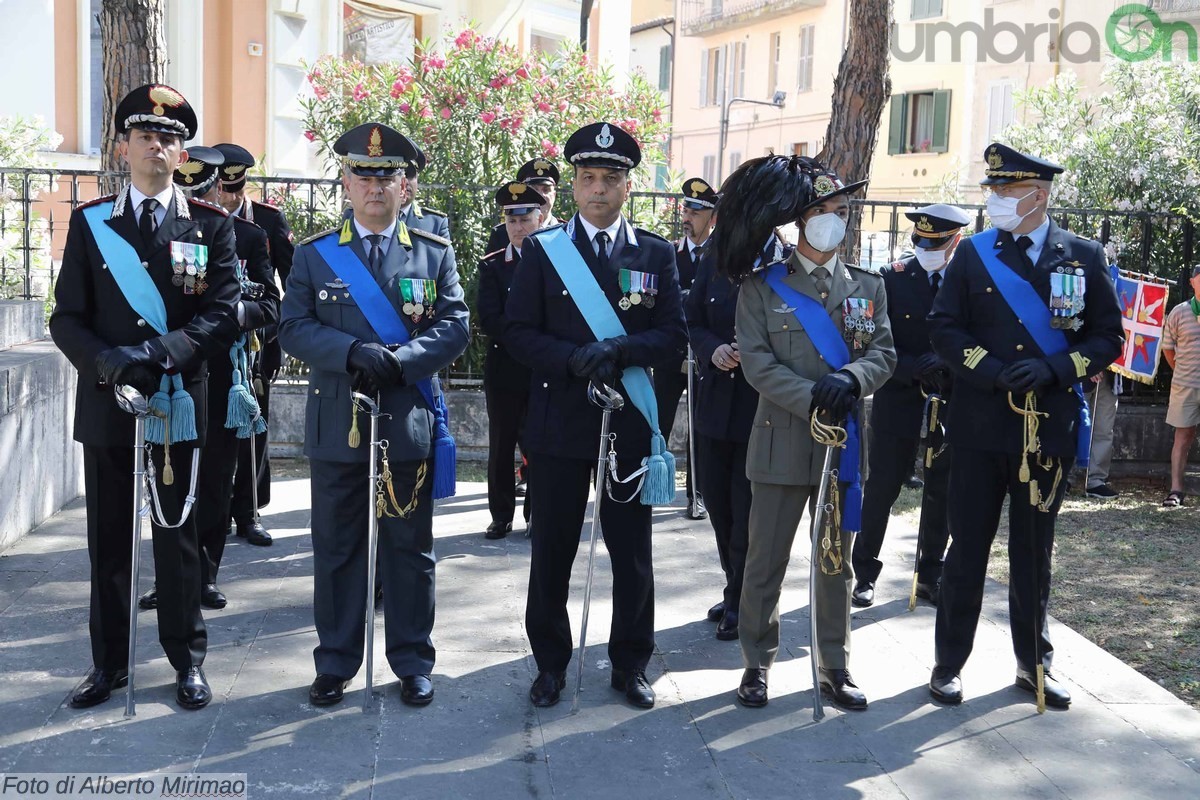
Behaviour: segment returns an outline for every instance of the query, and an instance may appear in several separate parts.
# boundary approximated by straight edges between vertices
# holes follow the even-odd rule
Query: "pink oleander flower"
[[[489,86],[493,89],[499,89],[506,85],[508,79],[506,74],[502,71],[489,82]]]
[[[309,141],[315,141],[317,137],[313,130],[306,130],[304,133],[305,138]]]
[[[472,29],[468,28],[461,31],[455,39],[455,45],[457,49],[464,49],[472,47],[478,38],[478,34]]]
[[[485,88],[476,95],[478,100],[482,102],[486,100],[490,94],[489,90]]]
[[[398,99],[406,91],[409,85],[403,78],[398,78],[392,85],[390,92],[391,98]]]
[[[423,118],[431,118],[433,115],[432,109],[426,106],[426,107],[421,108],[419,115]]]
[[[543,101],[537,103],[537,107],[538,111],[544,113],[548,113],[552,111],[552,107],[547,103]]]
[[[407,113],[411,111],[411,105],[407,102],[402,102],[399,106],[399,110],[403,113]]]
[[[367,92],[364,89],[362,83],[358,83],[354,88],[353,93],[353,99],[358,102],[365,100],[368,96]]]
[[[320,69],[315,68],[308,74],[307,78],[310,83],[314,83],[322,77],[322,73]]]
[[[516,76],[522,79],[528,79],[530,76],[528,70],[526,66],[521,66],[515,73]]]
[[[548,139],[543,139],[541,145],[544,155],[548,158],[554,158],[559,156],[561,152],[560,146],[552,142]]]
[[[440,115],[443,120],[447,120],[451,118],[452,114],[452,110],[448,106],[441,109]]]
[[[422,64],[430,69],[440,69],[445,67],[446,63],[445,59],[436,55],[432,55],[425,59],[424,63]]]
[[[328,97],[329,93],[327,89],[320,85],[314,85],[314,93],[318,100],[324,100]]]
[[[485,111],[480,113],[480,118],[483,123],[491,125],[496,119],[496,114],[491,111]]]

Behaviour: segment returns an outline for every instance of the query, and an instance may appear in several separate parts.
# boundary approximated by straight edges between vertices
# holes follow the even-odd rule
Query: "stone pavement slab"
[[[384,659],[382,620],[376,626],[375,704],[363,714],[364,675],[355,677],[341,706],[317,710],[307,703],[314,645],[308,480],[277,480],[264,521],[276,539],[272,548],[255,548],[231,537],[219,578],[230,606],[205,614],[211,643],[205,666],[215,701],[199,713],[179,710],[173,700],[173,674],[156,641],[154,614],[139,617],[138,716],[124,720],[124,690],[93,710],[73,711],[65,702],[90,663],[87,634],[88,566],[82,501],[72,504],[0,555],[0,771],[170,772],[246,772],[251,798],[615,798],[619,800],[798,797],[847,798],[1200,798],[1200,714],[1069,629],[1053,622],[1057,675],[1075,695],[1072,709],[1037,715],[1030,696],[1014,688],[1006,587],[989,584],[974,654],[963,675],[968,700],[954,709],[932,704],[926,686],[933,655],[933,607],[906,611],[915,529],[899,516],[891,522],[875,607],[854,611],[853,673],[872,703],[866,712],[845,713],[827,706],[825,720],[813,722],[808,632],[807,541],[798,536],[782,601],[781,656],[771,675],[771,704],[760,710],[742,709],[733,697],[742,666],[737,642],[718,642],[703,614],[720,596],[722,581],[708,522],[686,520],[681,507],[655,510],[656,654],[648,674],[659,699],[653,711],[635,710],[611,687],[605,643],[611,618],[611,569],[600,545],[579,713],[572,713],[576,663],[572,662],[563,702],[551,709],[533,709],[526,695],[536,669],[522,628],[530,548],[519,529],[501,542],[485,541],[486,486],[468,482],[436,511],[435,530],[438,555],[435,701],[423,710],[405,707]],[[573,576],[571,617],[578,636],[587,551],[585,529]],[[152,559],[146,542],[142,588],[150,588]]]

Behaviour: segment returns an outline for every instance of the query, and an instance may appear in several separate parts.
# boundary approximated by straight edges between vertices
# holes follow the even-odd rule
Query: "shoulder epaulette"
[[[255,222],[244,218],[239,215],[234,215],[235,224],[235,228],[237,224],[244,224],[249,225],[257,229],[262,230],[261,226],[260,226]]]
[[[450,240],[437,234],[416,228],[409,227],[408,232],[430,240],[445,246],[451,246],[451,241]]]
[[[674,248],[675,245],[664,237],[652,231],[635,226],[635,230],[639,236],[645,236],[662,241],[670,245]]]
[[[537,237],[545,234],[551,231],[565,228],[565,223],[558,223],[560,224],[545,227],[543,227],[527,235],[531,237]]]
[[[448,216],[445,212],[424,206],[421,206],[421,210],[423,213],[430,214],[441,217],[448,218]]]
[[[223,216],[229,216],[228,211],[221,206],[194,198],[188,198],[189,205],[190,204],[200,208],[212,211],[217,211]]]
[[[278,207],[271,203],[259,200],[252,200],[253,205],[262,207],[268,209],[272,211],[279,211]]]
[[[82,209],[104,202],[114,200],[117,196],[116,192],[112,194],[104,195],[82,203],[75,208]]]
[[[313,234],[300,241],[302,245],[307,244],[328,235],[339,232],[342,226],[336,226]]]
[[[868,266],[863,266],[861,265],[843,262],[844,266],[872,275],[879,275],[878,271]]]
[[[497,250],[487,253],[481,258],[485,260],[487,259],[504,254],[508,246],[506,246]]]

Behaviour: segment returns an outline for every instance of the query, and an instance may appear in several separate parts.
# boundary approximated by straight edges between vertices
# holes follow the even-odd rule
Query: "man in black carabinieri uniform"
[[[937,203],[904,214],[914,225],[912,240],[916,254],[881,269],[888,300],[888,312],[898,363],[891,378],[874,394],[871,411],[868,455],[870,476],[864,489],[862,528],[853,547],[853,562],[856,581],[851,600],[856,607],[869,607],[874,603],[875,585],[883,566],[879,558],[891,511],[902,487],[911,474],[921,437],[932,419],[938,429],[943,426],[950,389],[949,365],[931,349],[927,317],[945,275],[946,267],[970,218],[961,208]],[[920,452],[925,464],[918,547],[920,558],[916,596],[936,604],[944,554],[949,536],[946,512],[946,493],[951,457],[949,448],[937,452],[943,443],[940,432],[927,430],[926,444],[937,444],[933,452]]]
[[[1121,316],[1101,244],[1060,229],[1046,213],[1053,179],[1063,168],[995,142],[985,150],[988,213],[994,229],[977,234],[959,245],[929,317],[933,348],[954,372],[954,396],[946,425],[954,464],[949,483],[949,524],[954,536],[944,565],[936,628],[936,662],[929,685],[934,699],[951,704],[962,701],[961,671],[970,654],[982,603],[987,562],[1006,495],[1009,499],[1010,627],[1017,664],[1016,687],[1035,693],[1038,666],[1045,667],[1045,703],[1065,709],[1071,702],[1069,691],[1050,674],[1053,650],[1046,628],[1055,522],[1080,443],[1085,454],[1088,435],[1081,412],[1087,409],[1078,384],[1105,369],[1118,355],[1123,342]]]
[[[525,162],[517,171],[516,181],[524,183],[538,192],[545,200],[545,212],[539,227],[547,228],[563,223],[554,214],[554,208],[560,176],[559,168],[551,161],[540,157]],[[510,242],[505,223],[501,222],[492,229],[487,245],[486,252],[493,252],[506,246]]]
[[[484,537],[493,540],[504,538],[511,531],[516,501],[516,487],[513,480],[514,450],[518,443],[529,399],[531,370],[513,356],[506,344],[505,330],[507,323],[504,311],[525,238],[538,229],[546,202],[540,193],[521,182],[513,181],[502,186],[496,191],[495,200],[505,219],[508,244],[483,258],[479,265],[475,312],[482,330],[489,338],[484,365],[484,389],[487,408],[489,437],[488,472],[488,503],[491,520]],[[528,524],[530,503],[527,498],[525,505],[525,519]]]
[[[632,402],[612,416],[618,474],[631,475],[655,447],[666,449],[656,425],[646,422],[658,409],[635,408],[626,369],[632,372],[683,354],[686,334],[672,247],[664,238],[632,226],[620,213],[630,188],[629,173],[642,157],[636,140],[613,123],[594,123],[577,130],[566,143],[565,154],[575,170],[573,185],[579,212],[563,225],[538,231],[525,240],[506,308],[509,348],[534,371],[525,434],[531,464],[530,493],[535,509],[526,627],[539,672],[529,694],[535,706],[550,706],[558,702],[572,653],[572,633],[566,606],[572,562],[577,554],[601,427],[601,412],[587,397],[590,380],[617,388]],[[639,481],[610,485],[611,494],[600,501],[600,520],[613,568],[613,613],[608,652],[612,666],[611,685],[637,707],[652,708],[656,697],[644,673],[654,648],[654,604],[650,507],[638,493]],[[585,313],[567,287],[567,278],[600,290],[610,310],[591,307]],[[601,338],[593,333],[592,323],[614,313],[625,335]]]
[[[434,490],[441,465],[438,461],[446,421],[438,375],[466,350],[469,335],[468,315],[450,242],[434,233],[408,227],[399,216],[405,169],[416,156],[416,147],[407,136],[381,123],[368,122],[346,131],[333,146],[343,160],[343,184],[351,205],[340,226],[307,239],[298,249],[283,303],[280,337],[283,348],[312,367],[305,420],[305,453],[311,463],[315,625],[320,642],[313,652],[317,675],[309,689],[309,701],[318,707],[336,704],[363,663],[368,557],[369,458],[377,457],[369,443],[367,420],[359,437],[353,390],[380,398],[380,439],[387,440],[394,483],[386,487],[390,511],[379,518],[378,561],[384,592],[386,656],[393,673],[400,677],[402,703],[421,706],[433,700],[432,672],[436,654],[433,644],[435,563],[432,527]]]
[[[130,596],[134,418],[116,405],[114,386],[127,384],[170,405],[165,425],[170,457],[179,468],[177,478],[169,484],[163,447],[151,446],[162,513],[170,524],[180,519],[196,464],[192,454],[205,443],[207,360],[225,354],[237,334],[235,307],[239,296],[232,220],[221,209],[188,199],[172,182],[173,170],[186,159],[184,144],[198,127],[195,113],[182,95],[167,85],[151,84],[134,89],[117,106],[114,122],[131,178],[118,194],[102,197],[73,211],[49,326],[54,341],[79,372],[74,427],[76,440],[83,444],[91,579],[90,628],[93,668],[71,697],[71,706],[82,709],[108,700],[113,689],[127,684]],[[195,516],[189,516],[177,529],[153,525],[155,571],[160,585],[158,600],[159,639],[176,675],[176,700],[185,709],[203,708],[212,698],[202,667],[208,642],[200,607],[200,571]]]

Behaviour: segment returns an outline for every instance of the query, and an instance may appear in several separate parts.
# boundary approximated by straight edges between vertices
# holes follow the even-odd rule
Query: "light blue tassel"
[[[667,505],[674,501],[676,492],[675,481],[675,460],[673,454],[667,449],[665,440],[661,433],[655,432],[651,440],[651,454],[641,463],[648,467],[640,497],[641,504],[650,506]]]
[[[172,391],[170,409],[170,434],[172,443],[180,442],[193,441],[198,438],[198,432],[196,426],[196,411],[194,401],[190,394],[184,389],[181,376],[177,374],[171,377]]]
[[[161,378],[159,390],[153,394],[149,401],[150,414],[145,421],[145,441],[155,444],[164,444],[165,440],[167,422],[172,409],[169,392],[170,386],[170,379],[165,375]]]
[[[240,439],[248,438],[251,434],[251,424],[254,417],[258,412],[258,404],[244,376],[245,360],[244,349],[245,337],[244,335],[230,348],[230,358],[233,366],[231,386],[227,399],[227,414],[225,424],[226,429],[236,429],[236,437]]]
[[[433,452],[434,465],[432,495],[435,500],[453,496],[456,491],[456,444],[448,429],[448,412],[443,395],[438,394],[435,410],[435,438]]]

